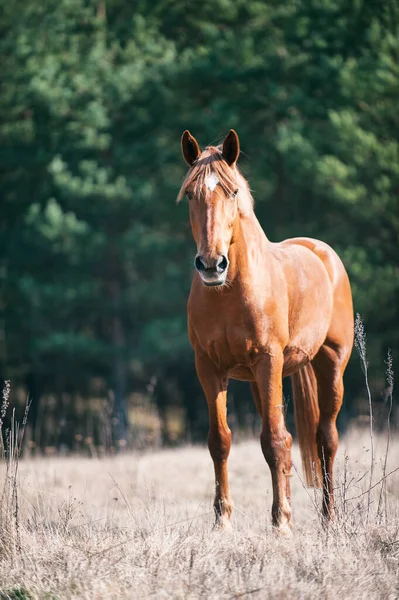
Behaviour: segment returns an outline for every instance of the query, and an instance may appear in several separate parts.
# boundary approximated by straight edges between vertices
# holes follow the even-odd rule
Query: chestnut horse
[[[255,215],[249,186],[236,165],[240,150],[237,133],[232,129],[220,147],[208,146],[202,153],[195,138],[186,130],[181,141],[183,155],[190,168],[184,180],[177,200],[187,195],[193,236],[196,243],[195,271],[188,303],[188,332],[195,354],[196,370],[207,400],[210,424],[208,446],[214,463],[216,490],[214,505],[217,525],[224,527],[229,523],[232,507],[228,485],[227,462],[231,445],[231,434],[226,417],[227,386],[229,378],[249,381],[257,410],[262,418],[261,448],[270,468],[273,488],[272,522],[281,532],[289,532],[291,525],[290,486],[292,437],[285,427],[282,392],[282,377],[292,376],[296,426],[307,485],[323,486],[323,513],[327,521],[333,517],[333,465],[338,443],[336,420],[343,398],[343,374],[353,346],[353,313],[350,283],[341,260],[326,243],[310,238],[292,238],[276,244],[268,240]]]

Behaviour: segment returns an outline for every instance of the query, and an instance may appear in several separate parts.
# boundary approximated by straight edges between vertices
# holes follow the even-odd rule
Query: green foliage
[[[100,375],[114,388],[122,368],[129,390],[184,360],[188,350],[185,311],[193,251],[185,205],[174,207],[174,200],[185,168],[180,157],[179,138],[182,130],[189,127],[202,143],[217,141],[232,126],[239,131],[243,152],[241,163],[254,191],[259,218],[271,240],[303,234],[323,238],[340,252],[352,279],[356,310],[362,314],[370,336],[369,360],[379,362],[387,346],[399,349],[398,313],[399,127],[397,100],[399,93],[399,9],[394,0],[385,3],[336,0],[243,1],[207,0],[203,2],[138,2],[65,0],[19,1],[5,5],[0,21],[0,47],[3,87],[0,99],[1,221],[1,370],[20,380],[33,371],[40,374],[48,391],[60,388],[60,379],[80,393],[89,389],[91,377]]]

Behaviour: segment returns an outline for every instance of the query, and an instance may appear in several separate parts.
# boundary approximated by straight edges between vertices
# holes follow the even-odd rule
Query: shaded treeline
[[[30,419],[42,445],[72,444],[84,438],[100,445],[138,435],[134,417],[147,406],[158,407],[163,439],[203,436],[207,412],[196,378],[186,332],[186,304],[195,250],[189,228],[187,206],[173,203],[186,168],[180,156],[179,138],[183,129],[190,128],[202,144],[219,141],[231,126],[239,131],[243,152],[240,163],[253,188],[259,220],[272,241],[298,235],[316,236],[330,243],[340,254],[352,279],[356,311],[361,313],[366,326],[373,392],[378,400],[383,397],[385,352],[391,346],[395,364],[398,348],[399,116],[399,5],[397,1],[298,0],[258,2],[254,0],[186,2],[173,1],[79,0],[1,2],[0,21],[0,158],[1,211],[0,228],[0,373],[23,398],[27,389],[33,399]],[[361,370],[355,360],[346,377],[346,415],[358,414],[364,394]],[[253,412],[245,385],[234,387],[234,414],[241,423],[251,423]],[[184,422],[175,430],[167,425],[168,419]]]

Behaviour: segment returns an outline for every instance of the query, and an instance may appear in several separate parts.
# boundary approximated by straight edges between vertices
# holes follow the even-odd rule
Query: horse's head
[[[240,150],[238,135],[232,129],[220,147],[207,147],[202,153],[195,138],[186,130],[183,134],[181,142],[183,156],[190,167],[179,194],[178,201],[185,195],[189,201],[191,225],[194,239],[197,245],[197,254],[195,258],[195,266],[205,286],[222,286],[226,281],[229,265],[229,250],[234,238],[234,231],[239,211],[239,195],[244,194],[249,194],[245,180],[239,173],[236,164]]]

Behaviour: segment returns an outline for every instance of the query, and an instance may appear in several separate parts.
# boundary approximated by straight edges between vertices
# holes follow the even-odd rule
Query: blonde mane
[[[222,147],[208,146],[201,154],[191,167],[188,172],[183,182],[177,198],[178,203],[188,191],[198,198],[205,191],[205,198],[209,195],[210,191],[206,183],[209,177],[213,175],[217,178],[219,184],[226,196],[229,196],[238,189],[238,207],[241,214],[248,215],[253,209],[253,199],[247,182],[242,175],[236,165],[230,167],[224,159],[222,153]]]

